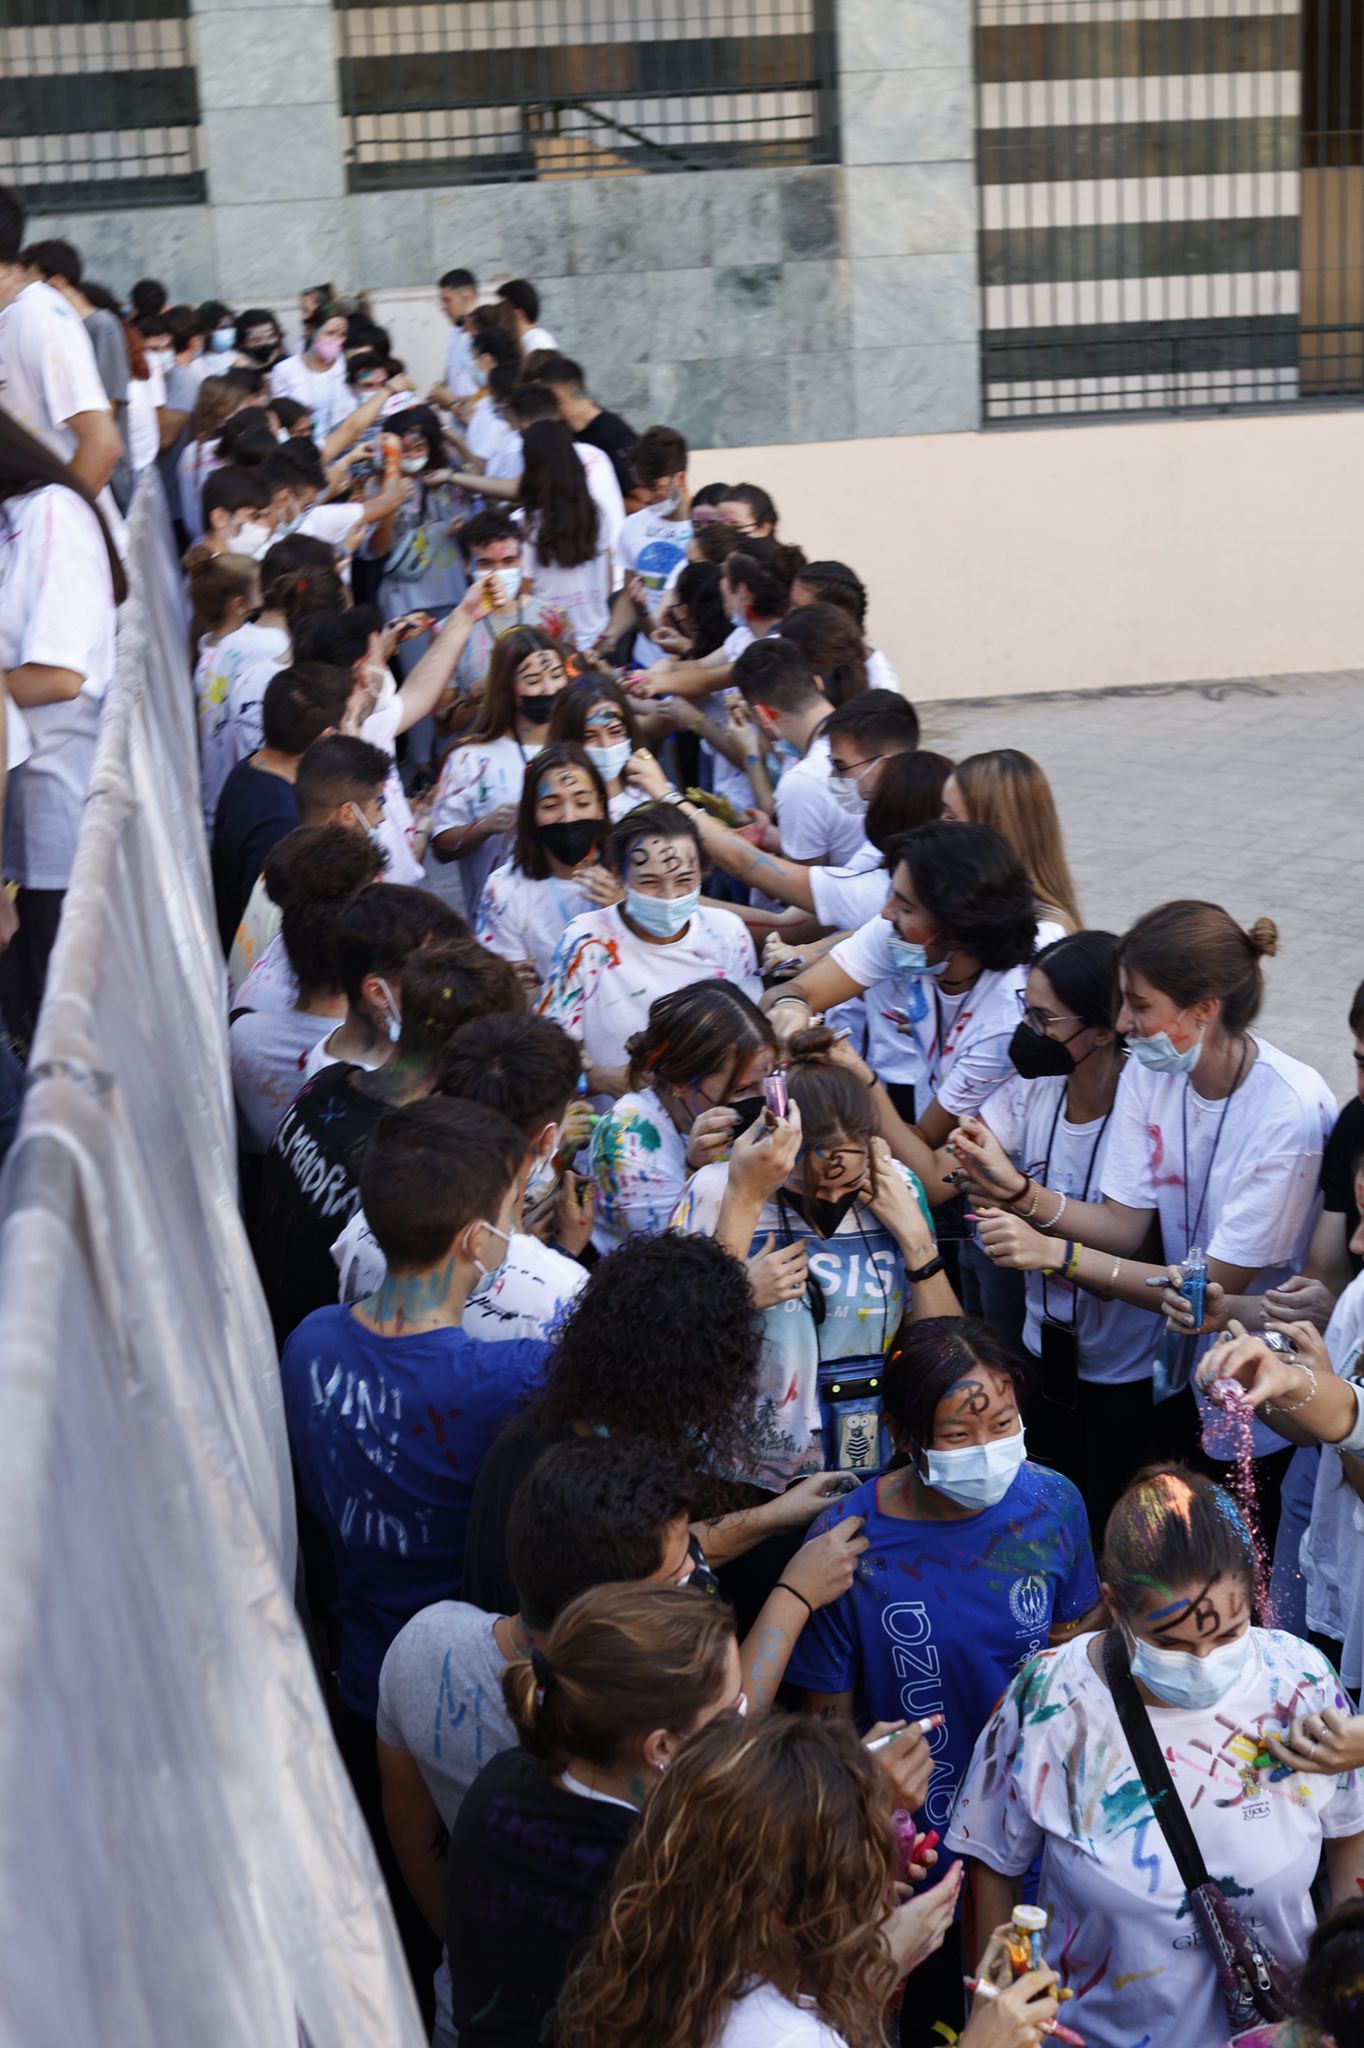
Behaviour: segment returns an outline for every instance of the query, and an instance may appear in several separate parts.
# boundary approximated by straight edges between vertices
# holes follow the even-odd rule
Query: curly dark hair
[[[697,1512],[715,1512],[723,1489],[714,1476],[751,1469],[763,1327],[744,1265],[710,1238],[669,1233],[632,1237],[596,1265],[557,1338],[539,1398],[524,1412],[521,1426],[549,1439],[563,1434],[579,1420],[618,1436],[651,1441],[681,1460],[698,1481]]]
[[[932,917],[942,937],[979,961],[984,970],[1000,970],[1027,962],[1035,952],[1037,928],[1035,899],[1026,871],[1006,839],[991,826],[937,822],[921,826],[888,842],[884,861],[892,877],[900,862],[908,867],[919,901]]]

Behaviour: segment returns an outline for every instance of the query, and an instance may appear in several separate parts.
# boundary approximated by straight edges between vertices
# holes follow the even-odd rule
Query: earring
[[[666,1768],[665,1762],[656,1759],[654,1763],[654,1767],[660,1774],[664,1772]]]

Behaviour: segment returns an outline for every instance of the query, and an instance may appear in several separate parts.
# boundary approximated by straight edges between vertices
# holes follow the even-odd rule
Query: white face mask
[[[630,757],[632,749],[629,739],[604,747],[587,746],[585,750],[605,782],[610,782],[620,775]]]
[[[504,608],[514,602],[520,592],[523,572],[520,564],[498,565],[497,567],[479,573],[495,576],[497,580],[496,593],[500,600],[500,608]]]
[[[926,1483],[961,1507],[977,1511],[996,1505],[1008,1493],[1025,1459],[1025,1438],[1021,1426],[1016,1435],[986,1443],[942,1450],[926,1450]]]
[[[858,783],[851,778],[831,775],[827,779],[826,787],[840,809],[852,816],[864,817],[867,807],[867,802]]]
[[[558,1185],[559,1177],[556,1165],[556,1154],[560,1134],[556,1131],[553,1142],[548,1152],[537,1156],[526,1182],[524,1201],[526,1205],[533,1206],[551,1192]]]
[[[246,521],[239,529],[231,544],[232,552],[258,559],[267,551],[273,540],[272,528],[259,521]]]
[[[162,349],[150,349],[146,351],[147,360],[152,367],[164,373],[174,365],[174,351],[168,348]]]
[[[428,457],[424,455],[403,456],[400,465],[403,474],[410,476],[418,475],[428,467]]]
[[[477,1268],[480,1277],[469,1291],[466,1300],[471,1301],[486,1296],[490,1291],[501,1266],[486,1267],[470,1247],[468,1255]],[[500,1239],[509,1247],[511,1240],[510,1235],[491,1223],[483,1222],[482,1229]]]
[[[389,1042],[396,1045],[401,1034],[401,1016],[399,1007],[388,984],[382,977],[378,977],[379,983],[387,1008],[386,1028]]]
[[[665,498],[657,504],[657,509],[663,516],[673,516],[679,508],[682,500],[681,488],[675,483]]]

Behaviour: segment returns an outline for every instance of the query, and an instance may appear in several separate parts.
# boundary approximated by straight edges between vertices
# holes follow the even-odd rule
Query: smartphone
[[[1042,1398],[1072,1412],[1078,1407],[1078,1339],[1075,1327],[1044,1315],[1040,1329],[1039,1383]]]

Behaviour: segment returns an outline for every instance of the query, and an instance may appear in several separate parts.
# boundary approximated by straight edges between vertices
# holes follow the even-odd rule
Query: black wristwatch
[[[917,1284],[935,1277],[944,1270],[941,1255],[936,1253],[927,1263],[916,1271],[907,1271],[906,1276],[911,1284]]]

